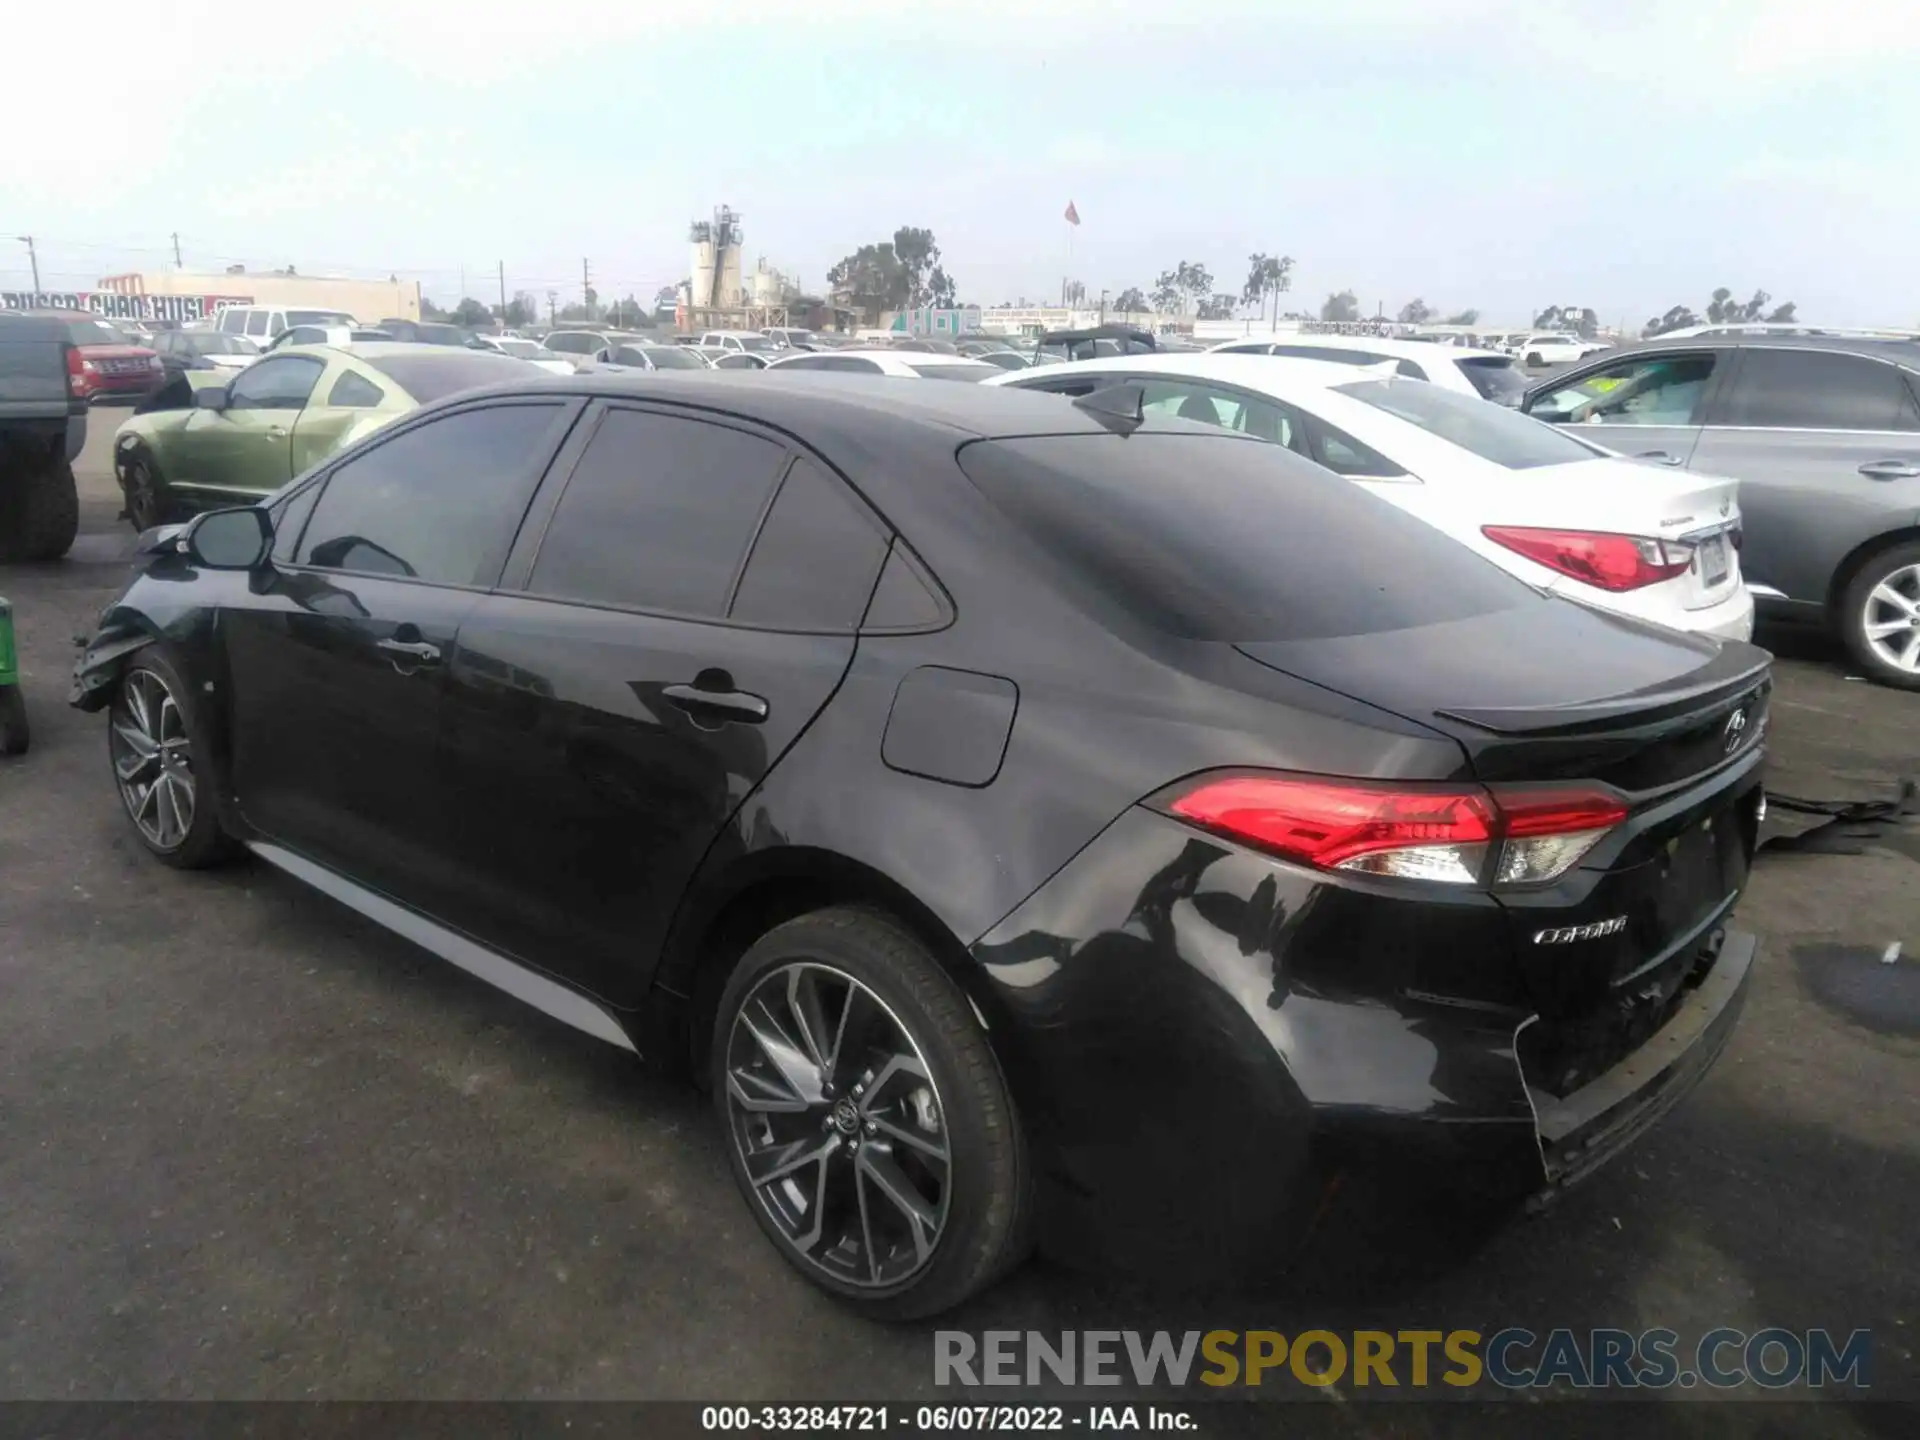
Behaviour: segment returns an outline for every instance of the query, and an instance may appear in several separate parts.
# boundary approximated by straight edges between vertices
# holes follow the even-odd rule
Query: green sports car
[[[222,372],[186,372],[151,397],[116,433],[113,467],[126,499],[125,516],[137,530],[179,520],[199,511],[258,501],[332,454],[424,404],[466,389],[544,376],[537,366],[496,353],[425,344],[359,343],[336,347],[313,345],[275,350],[225,381]]]

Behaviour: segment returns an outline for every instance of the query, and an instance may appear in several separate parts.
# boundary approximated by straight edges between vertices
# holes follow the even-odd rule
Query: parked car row
[[[198,869],[243,850],[585,1033],[700,1079],[748,1212],[801,1276],[871,1316],[939,1313],[1005,1275],[1030,1249],[1199,1282],[1279,1270],[1303,1249],[1424,1234],[1443,1215],[1489,1222],[1584,1179],[1681,1100],[1721,1053],[1750,984],[1756,941],[1731,927],[1761,822],[1770,683],[1765,652],[1565,598],[1577,536],[1471,540],[1456,513],[1540,531],[1533,494],[1604,489],[1586,523],[1646,531],[1652,551],[1587,546],[1591,566],[1662,564],[1726,491],[1621,460],[1505,408],[1388,371],[1255,356],[1120,356],[1015,373],[941,352],[874,351],[913,373],[815,374],[794,355],[761,377],[623,370],[551,375],[508,357],[444,347],[369,344],[277,351],[177,415],[136,419],[128,436],[199,500],[260,499],[143,534],[137,570],[77,659],[72,702],[105,715],[109,774],[136,842],[164,865]],[[243,485],[204,467],[277,427]],[[977,365],[989,384],[925,384],[919,367]],[[1403,473],[1337,473],[1341,453]],[[1412,471],[1450,510],[1421,514]]]

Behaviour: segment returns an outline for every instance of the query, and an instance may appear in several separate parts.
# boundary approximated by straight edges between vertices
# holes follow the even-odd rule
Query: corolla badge
[[[1625,930],[1629,921],[1625,915],[1581,925],[1540,930],[1532,936],[1534,944],[1549,945],[1568,944],[1617,934]]]

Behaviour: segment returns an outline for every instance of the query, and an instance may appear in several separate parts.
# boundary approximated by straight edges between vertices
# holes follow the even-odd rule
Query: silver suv
[[[1539,419],[1579,427],[1581,436],[1631,457],[1738,478],[1745,529],[1741,564],[1761,614],[1829,624],[1866,674],[1883,683],[1920,691],[1920,343],[1884,339],[1736,334],[1657,340],[1614,351],[1547,378],[1528,392],[1520,408]]]

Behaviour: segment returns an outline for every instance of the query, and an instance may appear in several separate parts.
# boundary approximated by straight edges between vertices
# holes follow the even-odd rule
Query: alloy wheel
[[[197,801],[197,782],[184,714],[166,682],[150,670],[135,669],[128,677],[114,703],[110,719],[109,750],[118,786],[128,813],[150,845],[161,851],[173,851],[184,843],[193,826]]]
[[[869,1288],[897,1286],[929,1264],[945,1226],[951,1189],[951,1155],[945,1112],[923,1055],[901,1020],[873,991],[843,971],[814,962],[793,962],[770,971],[749,992],[732,1022],[726,1059],[729,1129],[755,1200],[802,1262],[842,1285]]]
[[[1896,569],[1885,576],[1868,592],[1861,617],[1864,637],[1874,654],[1891,667],[1910,674],[1920,674],[1920,563]]]
[[[144,460],[134,459],[124,466],[125,486],[128,515],[136,530],[144,531],[160,523],[160,507],[151,467]]]

